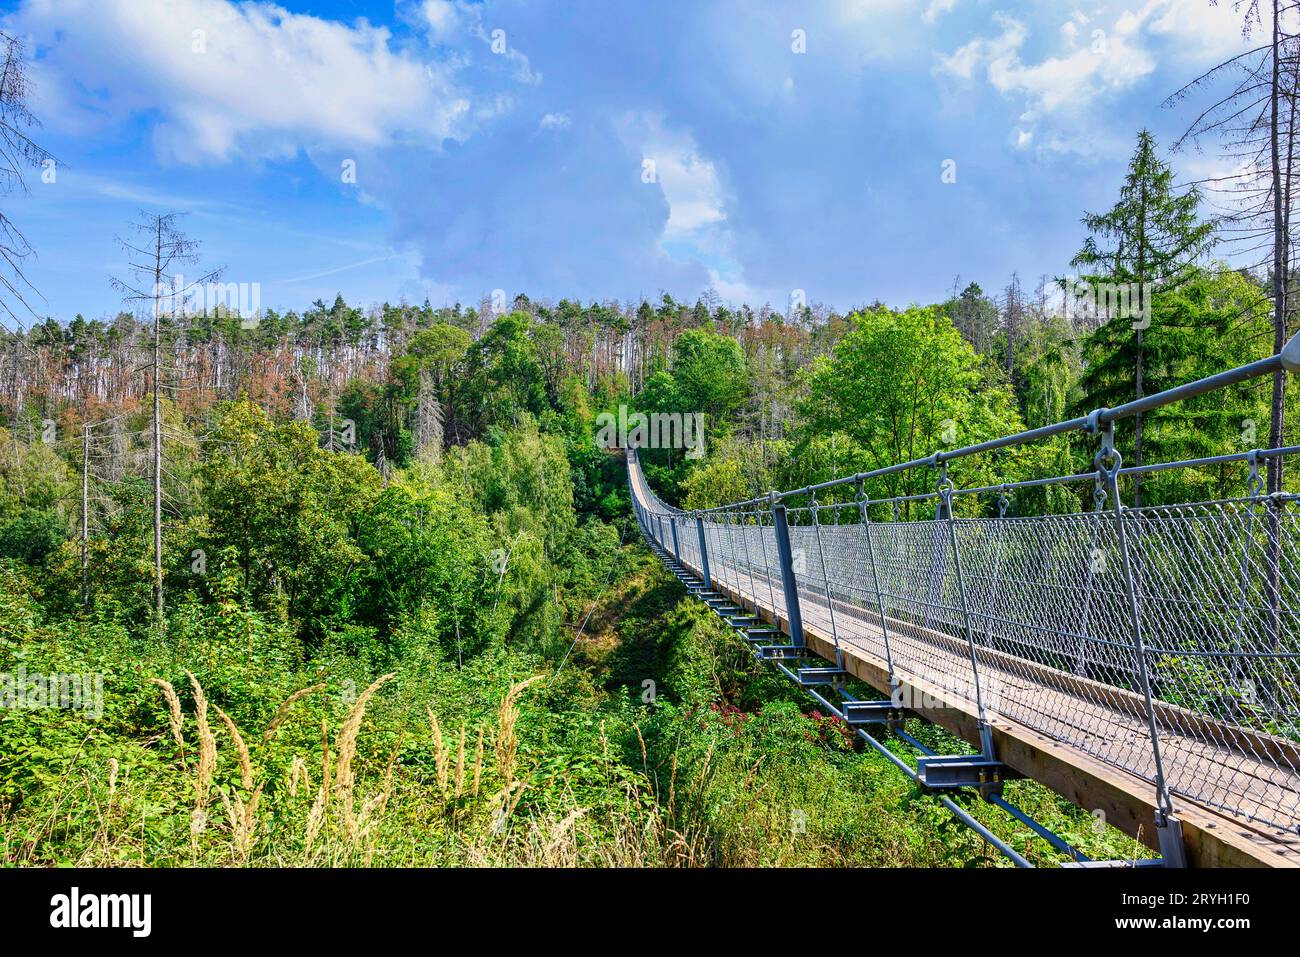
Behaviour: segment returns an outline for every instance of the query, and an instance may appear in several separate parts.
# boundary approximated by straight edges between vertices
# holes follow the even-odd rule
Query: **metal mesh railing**
[[[885,662],[899,680],[930,687],[1078,748],[1096,758],[1156,783],[1156,761],[1126,604],[1115,519],[1110,511],[1031,517],[933,519],[907,522],[848,522],[844,514],[823,525],[824,512],[846,510],[839,504],[788,509],[793,571],[805,626]],[[1294,513],[1286,498],[1257,498],[1124,510],[1153,705],[1166,785],[1173,792],[1269,825],[1297,831],[1300,820],[1300,622],[1294,609],[1298,553]],[[654,496],[633,464],[634,500],[647,533],[673,553],[671,526],[677,526],[677,555],[691,568],[700,569],[702,531],[712,580],[782,618],[787,617],[771,513],[761,508],[739,506],[699,516],[671,508]],[[967,618],[975,649],[973,658],[964,650]],[[982,703],[974,696],[976,670],[982,682]],[[1269,580],[1277,580],[1277,602],[1267,594]],[[964,610],[959,593],[958,571],[967,594]]]
[[[804,626],[832,641],[838,654],[848,648],[883,662],[893,682],[928,687],[977,710],[982,727],[1001,716],[1154,783],[1162,815],[1173,793],[1288,832],[1300,832],[1300,548],[1293,495],[1265,493],[1258,475],[1262,462],[1300,452],[1300,448],[1259,451],[1125,470],[1113,445],[1113,422],[1134,410],[1122,408],[871,473],[702,512],[687,513],[664,504],[647,485],[634,453],[628,457],[633,505],[644,532],[687,566],[784,621],[796,610]],[[947,479],[947,460],[1080,428],[1102,437],[1096,472],[982,489],[956,490]],[[1228,462],[1249,464],[1248,493],[1236,499],[1127,508],[1120,500],[1120,476]],[[869,522],[864,479],[907,468],[936,469],[936,493],[906,498],[935,503],[934,519]],[[1096,510],[1043,516],[1005,516],[1006,496],[1023,485],[1093,481]],[[1142,400],[1143,410],[1287,366],[1277,357]],[[958,497],[995,494],[999,501],[997,518],[958,517],[952,504]],[[854,501],[818,502],[819,493],[856,489]]]

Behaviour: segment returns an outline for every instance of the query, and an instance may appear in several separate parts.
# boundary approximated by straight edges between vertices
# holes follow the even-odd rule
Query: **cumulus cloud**
[[[736,259],[734,237],[727,219],[729,196],[717,163],[704,154],[693,135],[687,131],[669,128],[660,115],[636,117],[629,125],[640,138],[644,159],[653,161],[658,183],[668,204],[668,214],[659,243],[661,249],[675,260],[697,262],[707,269],[709,284],[724,300],[734,303],[763,301],[761,295],[745,280],[743,267]]]
[[[481,3],[468,2],[464,0],[419,0],[412,18],[410,8],[405,8],[408,21],[412,19],[420,25],[431,39],[443,43],[473,38],[485,45],[489,54],[499,58],[513,69],[513,76],[519,82],[531,85],[539,84],[543,78],[532,67],[528,56],[513,45],[506,30],[489,22],[485,17],[485,6]]]
[[[506,127],[471,137],[462,145],[452,145],[432,164],[441,188],[411,190],[408,184],[429,179],[430,166],[405,152],[387,157],[391,167],[377,188],[394,214],[394,243],[418,251],[421,276],[454,287],[470,300],[495,288],[538,295],[562,295],[598,298],[667,289],[678,293],[703,289],[710,279],[703,263],[665,251],[666,224],[674,214],[662,183],[642,183],[643,147],[629,141],[622,127],[594,119],[571,126],[564,136],[526,137],[529,149],[520,149],[522,129]],[[667,164],[680,224],[690,205],[682,209],[672,163]]]
[[[1134,15],[1134,25],[1144,25],[1150,34],[1170,41],[1171,48],[1181,58],[1200,62],[1225,59],[1242,51],[1243,11],[1234,4],[1225,2],[1212,6],[1199,0],[1150,0]],[[1271,17],[1263,26],[1256,28],[1256,41],[1266,37]]]
[[[400,141],[432,147],[467,136],[471,123],[471,98],[458,87],[453,66],[396,48],[388,30],[359,20],[351,25],[292,12],[271,3],[218,0],[28,0],[9,19],[9,27],[30,37],[47,122],[85,129],[146,113],[157,117],[153,136],[163,157],[189,163],[231,159],[238,155],[281,156],[312,148],[368,148]]]
[[[1022,64],[1015,55],[989,64],[989,80],[998,90],[1006,94],[1023,94],[1035,111],[1052,112],[1064,107],[1081,108],[1100,96],[1126,88],[1155,70],[1155,60],[1145,51],[1129,43],[1119,34],[1108,36],[1099,32],[1088,46],[1059,57],[1049,57],[1036,64]]]
[[[1111,20],[1102,20],[1075,13],[1058,28],[1058,50],[1035,60],[1025,54],[1032,32],[1024,21],[1000,13],[993,15],[1000,33],[975,38],[950,54],[937,56],[935,73],[967,84],[981,78],[1004,97],[1023,103],[1023,111],[1017,116],[1014,140],[1017,149],[1035,148],[1039,153],[1095,152],[1105,141],[1091,125],[1087,134],[1078,134],[1078,121],[1090,117],[1096,104],[1112,102],[1157,71],[1157,58],[1148,48],[1148,38],[1143,28],[1146,14],[1136,18],[1127,9]],[[1037,126],[1050,123],[1043,136],[1035,136]]]
[[[725,222],[726,217],[717,170],[713,163],[699,155],[690,138],[661,139],[649,145],[648,154],[656,163],[659,179],[669,206],[669,216],[664,229],[665,239],[680,239],[694,236],[707,227]]]
[[[1199,0],[1147,0],[1136,5],[1109,2],[1089,15],[1075,10],[1059,27],[1058,51],[1035,59],[1024,54],[1031,31],[1024,21],[999,13],[993,15],[1001,33],[973,38],[950,54],[937,56],[936,73],[965,81],[982,74],[993,87],[1006,96],[1023,98],[1030,121],[1057,112],[1080,113],[1097,101],[1129,89],[1156,72],[1159,58],[1201,64],[1234,55],[1245,49],[1242,37],[1242,12],[1226,1],[1214,7]]]
[[[1068,22],[1061,32],[1069,48],[1059,55],[1045,57],[1037,63],[1026,63],[1021,58],[1021,51],[1030,33],[1022,21],[998,13],[995,18],[1002,31],[998,36],[973,40],[950,55],[939,57],[939,70],[962,79],[970,79],[978,68],[983,68],[990,84],[1002,94],[1024,96],[1031,114],[1051,113],[1066,108],[1077,110],[1099,97],[1128,87],[1155,70],[1155,59],[1134,40],[1132,27],[1122,23],[1108,31],[1098,27],[1088,35],[1088,42],[1076,46],[1079,32],[1075,21]]]

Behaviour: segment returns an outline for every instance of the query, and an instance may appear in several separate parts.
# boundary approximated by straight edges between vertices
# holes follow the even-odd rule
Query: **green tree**
[[[997,381],[944,314],[938,308],[913,306],[901,312],[882,308],[850,316],[852,328],[827,357],[818,358],[808,374],[806,399],[801,403],[808,433],[825,437],[835,432],[853,442],[866,470],[922,458],[943,447],[973,443],[1020,429],[1020,421],[1012,394],[1005,384]],[[932,489],[935,477],[920,468],[884,477],[871,494],[911,494]],[[992,467],[986,460],[958,460],[953,472],[971,478]]]
[[[1161,299],[1175,294],[1180,287],[1198,274],[1199,265],[1215,242],[1215,223],[1199,219],[1200,192],[1196,188],[1175,192],[1172,169],[1157,156],[1155,140],[1147,130],[1142,130],[1117,202],[1108,213],[1086,213],[1081,221],[1090,234],[1071,264],[1084,271],[1087,282],[1121,284],[1128,288],[1128,301],[1145,300],[1141,310],[1119,308],[1097,332],[1083,381],[1085,404],[1114,405],[1146,395],[1151,387],[1148,326],[1157,322]],[[1133,418],[1133,465],[1143,463],[1144,425],[1141,413]],[[1156,357],[1156,367],[1172,358],[1166,350]],[[1118,390],[1117,384],[1131,378],[1132,389]],[[1140,503],[1140,482],[1135,484],[1135,501]]]
[[[720,428],[745,401],[748,387],[744,352],[736,340],[702,329],[689,329],[678,337],[673,345],[672,374],[678,395],[687,408],[674,411],[706,413],[710,427]]]
[[[515,424],[523,411],[539,416],[548,409],[544,370],[532,338],[533,320],[525,313],[515,312],[498,318],[468,350],[466,358],[466,411],[475,432],[482,434],[491,426],[509,427]]]
[[[274,424],[265,411],[245,400],[226,407],[220,416],[201,471],[208,524],[205,552],[211,557],[231,547],[248,596],[264,604],[282,602],[289,616],[302,624],[308,634],[321,634],[331,619],[348,619],[353,609],[366,557],[355,540],[362,518],[383,487],[378,473],[360,456],[321,449],[315,431],[305,423]]]
[[[1144,347],[1148,371],[1147,384],[1152,392],[1165,389],[1264,357],[1269,332],[1268,303],[1257,283],[1224,266],[1212,271],[1198,271],[1180,285],[1156,297]],[[1258,382],[1249,382],[1151,411],[1144,422],[1144,448],[1150,461],[1173,461],[1223,454],[1264,444],[1269,411]],[[1084,406],[1115,405],[1127,400],[1132,383],[1113,359],[1133,343],[1127,324],[1112,321],[1099,329],[1085,342],[1086,371],[1083,380],[1086,392]],[[1232,490],[1233,471],[1214,468],[1207,470],[1181,470],[1144,477],[1140,487],[1146,502],[1215,498]]]
[[[682,497],[682,507],[686,509],[709,508],[745,499],[751,494],[744,463],[739,458],[731,456],[722,457],[714,456],[691,472],[680,484],[679,492]]]
[[[414,410],[421,399],[421,388],[426,387],[432,390],[432,398],[437,401],[445,434],[459,442],[464,432],[461,396],[465,361],[473,339],[467,331],[447,323],[439,322],[414,334],[408,342],[404,351],[392,360],[392,375],[400,383],[403,397],[408,410]]]
[[[359,617],[386,635],[414,615],[425,633],[433,635],[447,654],[459,661],[478,653],[492,636],[492,623],[487,613],[492,604],[492,553],[497,539],[483,513],[463,507],[463,489],[449,483],[434,487],[401,477],[385,489],[363,516],[359,541],[368,558],[365,595],[358,608]]]

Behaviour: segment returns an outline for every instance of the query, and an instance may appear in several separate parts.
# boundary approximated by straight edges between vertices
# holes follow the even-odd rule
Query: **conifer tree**
[[[1171,167],[1159,158],[1153,136],[1142,129],[1117,203],[1106,213],[1086,213],[1081,221],[1090,234],[1072,262],[1093,292],[1107,290],[1101,310],[1102,325],[1089,337],[1087,350],[1088,367],[1082,379],[1084,403],[1092,407],[1118,405],[1174,383],[1164,381],[1173,367],[1164,350],[1175,347],[1159,324],[1161,303],[1198,274],[1199,264],[1215,243],[1215,222],[1199,218],[1200,193],[1195,187],[1181,192],[1175,189]],[[1143,415],[1134,416],[1133,464],[1142,465],[1144,429]],[[1140,505],[1140,483],[1136,501]]]

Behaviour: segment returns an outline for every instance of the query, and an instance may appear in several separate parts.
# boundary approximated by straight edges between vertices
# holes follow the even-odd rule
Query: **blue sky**
[[[140,209],[186,211],[186,231],[203,242],[203,266],[224,266],[227,281],[260,283],[262,306],[298,309],[339,292],[360,305],[386,300],[476,303],[495,289],[534,297],[632,300],[666,291],[690,302],[710,286],[726,301],[787,308],[792,291],[842,309],[878,298],[894,304],[941,299],[957,275],[998,290],[1015,270],[1030,287],[1041,273],[1063,274],[1082,237],[1079,216],[1112,203],[1138,129],[1147,125],[1166,146],[1191,121],[1195,103],[1162,109],[1165,97],[1208,66],[1245,48],[1231,3],[1205,0],[1121,0],[1093,3],[1010,0],[826,0],[820,3],[740,0],[396,0],[248,0],[24,0],[0,3],[5,30],[27,41],[41,142],[61,160],[53,184],[31,175],[30,193],[2,199],[39,254],[29,269],[41,314],[102,316],[120,306],[108,278],[124,270],[116,240]],[[1182,179],[1212,175],[1221,163],[1211,151],[1171,157]],[[943,182],[946,160],[955,163],[955,182]]]

